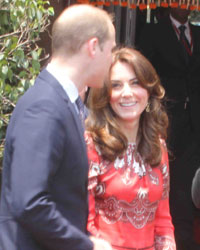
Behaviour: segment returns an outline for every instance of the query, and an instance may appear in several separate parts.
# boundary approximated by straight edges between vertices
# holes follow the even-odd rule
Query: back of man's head
[[[93,37],[97,37],[99,42],[100,47],[106,41],[110,38],[110,29],[112,21],[112,17],[105,11],[99,8],[88,5],[82,4],[77,5],[73,5],[64,10],[54,23],[52,30],[52,54],[57,55],[70,56],[75,54],[79,51],[83,44]]]

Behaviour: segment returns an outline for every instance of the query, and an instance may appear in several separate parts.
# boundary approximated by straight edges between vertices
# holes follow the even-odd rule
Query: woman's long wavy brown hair
[[[163,98],[165,93],[164,88],[160,85],[160,80],[155,70],[150,62],[137,50],[129,48],[118,48],[113,53],[113,59],[110,70],[112,69],[116,62],[121,62],[129,64],[132,68],[141,86],[148,90],[149,96],[150,112],[144,110],[140,117],[140,121],[136,143],[137,150],[140,154],[145,162],[149,164],[153,167],[157,166],[161,160],[162,151],[160,142],[160,138],[166,139],[167,135],[168,119],[167,115],[161,101]],[[108,80],[102,89],[91,89],[88,99],[88,106],[90,110],[90,114],[86,122],[86,128],[91,134],[95,143],[99,148],[104,159],[111,161],[114,161],[118,156],[122,156],[128,145],[128,140],[122,132],[118,124],[116,115],[110,105],[111,85],[108,78]]]

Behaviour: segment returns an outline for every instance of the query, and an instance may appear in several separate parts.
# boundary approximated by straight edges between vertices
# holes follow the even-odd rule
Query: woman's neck
[[[119,125],[121,129],[121,130],[126,137],[129,143],[136,143],[137,136],[139,125],[138,121],[137,123],[129,122],[126,121],[126,122],[119,121]]]

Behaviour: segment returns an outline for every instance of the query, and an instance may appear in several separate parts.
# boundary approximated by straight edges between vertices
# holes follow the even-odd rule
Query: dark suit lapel
[[[72,104],[67,94],[61,85],[54,76],[49,73],[45,68],[40,74],[39,77],[40,78],[45,82],[51,86],[66,103],[69,110],[73,118],[75,125],[76,126],[80,136],[82,144],[84,144],[84,148],[85,147],[85,143],[83,135],[84,131],[78,114],[73,103]]]
[[[190,24],[192,38],[193,42],[193,50],[191,58],[191,61],[190,65],[194,65],[196,67],[198,66],[199,68],[200,49],[200,30],[198,33],[195,26],[191,25]]]
[[[200,42],[199,40],[198,42],[198,39],[196,37],[196,33],[193,25],[190,24],[191,36],[192,36],[193,48],[193,54],[194,52],[194,55],[197,50],[199,46],[198,46]]]

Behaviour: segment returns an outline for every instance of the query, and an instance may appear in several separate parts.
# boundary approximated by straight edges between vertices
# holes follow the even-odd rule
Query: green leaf
[[[10,85],[8,84],[6,84],[5,87],[5,91],[8,93],[10,93],[12,89]]]
[[[54,14],[54,10],[53,7],[49,7],[48,10],[49,15],[54,16],[55,12]]]
[[[37,50],[38,58],[39,58],[43,50],[44,49],[40,48]]]
[[[37,10],[37,17],[40,21],[42,18],[42,13],[38,8]]]
[[[27,76],[27,72],[23,70],[23,71],[20,72],[19,75],[20,78],[23,78]]]
[[[30,86],[29,82],[27,80],[25,83],[25,91],[28,90],[28,89]]]
[[[30,9],[30,15],[31,17],[35,17],[36,14],[35,9],[36,8],[32,7]]]
[[[5,76],[7,74],[8,70],[8,66],[6,65],[5,64],[2,68],[2,72]]]
[[[2,128],[4,123],[2,122],[4,121],[0,119],[0,130]]]
[[[32,60],[32,66],[34,70],[38,72],[40,69],[40,63],[36,60]]]
[[[35,81],[35,79],[31,79],[30,82],[30,86],[33,86]]]
[[[23,87],[25,86],[25,81],[27,80],[23,79],[22,78],[21,82],[20,82]],[[19,88],[18,87],[18,89],[19,89]]]
[[[18,41],[18,37],[14,37],[14,36],[10,39],[12,40],[11,43],[11,48],[12,50],[16,48],[17,46]]]
[[[0,52],[0,59],[1,61],[4,57],[4,54]]]
[[[23,62],[23,66],[26,70],[27,69],[29,65],[29,61],[28,60],[24,60]]]
[[[14,56],[19,63],[22,64],[20,63],[24,60],[25,54],[24,56],[24,51],[20,48],[19,48],[14,52]]]
[[[0,21],[1,25],[8,25],[9,24],[8,19],[8,11],[1,10],[0,13]]]
[[[34,60],[38,60],[38,53],[36,51],[32,51],[31,53],[32,57]]]
[[[9,67],[8,69],[8,74],[7,75],[10,82],[12,82],[13,76],[13,72]]]
[[[11,44],[11,39],[9,38],[5,40],[5,47],[9,47]]]

